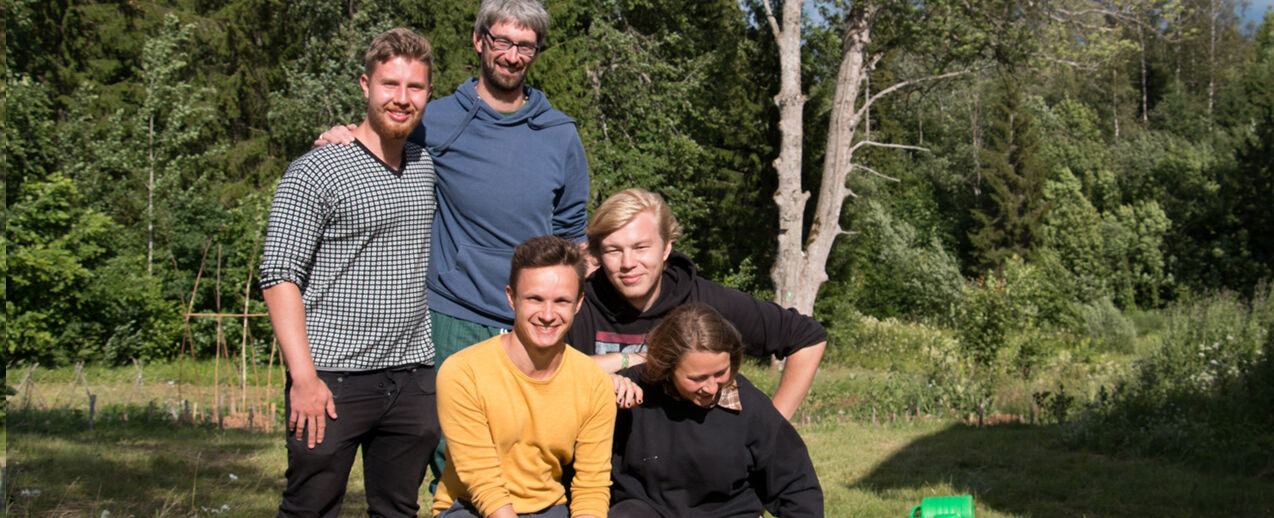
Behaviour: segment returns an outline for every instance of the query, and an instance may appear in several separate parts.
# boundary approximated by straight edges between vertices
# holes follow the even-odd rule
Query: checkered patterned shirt
[[[292,163],[278,184],[270,212],[259,280],[262,289],[287,281],[299,287],[305,307],[305,329],[316,370],[368,370],[434,362],[426,300],[426,284],[431,228],[435,210],[434,171],[431,157],[419,147],[407,142],[401,172],[394,171],[360,143],[353,145],[328,145],[313,149]]]

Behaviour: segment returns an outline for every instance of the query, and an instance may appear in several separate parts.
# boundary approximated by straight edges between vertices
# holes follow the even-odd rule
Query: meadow
[[[812,455],[824,489],[827,517],[901,517],[928,496],[973,494],[978,517],[1274,516],[1274,484],[1268,477],[1201,469],[1176,460],[1079,449],[1066,440],[1067,425],[1050,421],[1041,413],[1031,425],[1032,389],[1069,381],[1078,395],[1089,389],[1083,379],[1098,385],[1131,356],[1121,355],[1093,362],[1053,361],[1030,383],[1004,384],[992,398],[1000,401],[977,427],[978,416],[950,410],[930,411],[915,403],[903,404],[912,392],[934,391],[901,366],[851,367],[830,362],[819,374],[808,400],[794,421]],[[286,461],[277,426],[272,432],[219,429],[215,420],[173,421],[184,409],[177,397],[178,364],[147,365],[138,384],[136,367],[84,369],[82,379],[73,368],[35,369],[35,392],[10,397],[6,433],[6,496],[9,516],[121,517],[134,516],[267,516],[277,507]],[[209,361],[182,367],[186,383],[182,398],[207,397],[215,366]],[[360,469],[356,463],[341,516],[366,515]],[[746,365],[744,374],[768,391],[777,384],[777,373],[766,366]],[[900,334],[925,332],[913,326],[886,323],[894,347],[908,348]],[[98,397],[99,405],[90,431],[84,379]],[[273,393],[260,396],[277,403],[280,397],[275,371]]]

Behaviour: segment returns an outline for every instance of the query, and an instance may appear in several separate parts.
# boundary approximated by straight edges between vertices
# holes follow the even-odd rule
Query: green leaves
[[[91,309],[91,303],[85,295],[85,288],[93,284],[92,268],[102,264],[113,250],[118,227],[103,214],[83,207],[76,184],[58,172],[47,179],[25,183],[10,208],[6,231],[6,320],[8,327],[5,348],[5,364],[9,365],[15,360],[53,360],[69,351],[60,346],[67,335],[77,330],[66,325]]]

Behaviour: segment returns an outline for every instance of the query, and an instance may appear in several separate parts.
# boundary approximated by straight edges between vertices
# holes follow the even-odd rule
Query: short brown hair
[[[364,56],[364,73],[370,78],[376,65],[386,62],[394,58],[399,57],[423,62],[432,74],[433,60],[431,44],[426,38],[407,28],[399,27],[383,32],[374,38]]]
[[[578,246],[562,238],[555,236],[537,236],[529,239],[518,245],[514,250],[508,284],[511,289],[516,293],[518,276],[523,269],[548,267],[561,265],[571,267],[576,273],[580,294],[584,290],[585,266],[583,255]]]
[[[646,337],[647,351],[645,368],[641,378],[648,383],[662,385],[669,394],[677,394],[673,382],[673,374],[682,358],[690,352],[729,353],[731,368],[731,380],[738,373],[743,351],[741,336],[734,326],[712,307],[698,302],[679,306],[667,315]]]
[[[639,188],[630,188],[614,194],[607,198],[596,210],[586,230],[589,241],[589,251],[596,256],[600,256],[601,241],[607,236],[627,224],[640,213],[649,211],[655,218],[661,239],[667,244],[675,243],[682,236],[682,230],[665,201],[659,194]]]

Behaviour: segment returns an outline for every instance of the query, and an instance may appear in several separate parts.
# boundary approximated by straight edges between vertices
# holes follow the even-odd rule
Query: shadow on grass
[[[1199,472],[1153,459],[1125,459],[1062,448],[1055,440],[1056,428],[1008,425],[981,428],[954,425],[914,440],[878,465],[858,481],[846,484],[847,488],[882,492],[898,489],[914,489],[946,484],[960,493],[973,494],[977,509],[1031,517],[1220,516],[1274,516],[1274,483],[1264,480]]]
[[[239,516],[264,516],[274,514],[282,488],[282,477],[285,460],[279,434],[250,433],[236,430],[219,431],[215,426],[180,425],[159,417],[147,419],[144,409],[129,413],[134,417],[127,422],[117,418],[98,420],[94,430],[88,430],[87,420],[78,410],[25,410],[11,412],[7,418],[8,474],[6,493],[11,516],[104,516],[103,510],[115,516],[178,516],[224,514]]]

